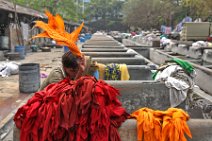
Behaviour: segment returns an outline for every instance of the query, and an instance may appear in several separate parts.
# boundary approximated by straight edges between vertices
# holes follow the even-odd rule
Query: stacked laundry
[[[67,78],[57,83],[52,84],[48,85],[45,89],[34,94],[34,95],[25,105],[20,108],[15,115],[14,120],[17,127],[21,130],[20,137],[20,141],[47,141],[101,141],[120,141],[120,138],[117,129],[126,119],[128,115],[117,98],[119,94],[118,90],[107,84],[103,81],[97,81],[94,77],[86,76],[74,81],[72,81]]]

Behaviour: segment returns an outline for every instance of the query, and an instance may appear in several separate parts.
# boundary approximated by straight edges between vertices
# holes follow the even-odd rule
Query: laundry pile
[[[13,62],[1,62],[0,65],[0,76],[5,77],[9,77],[7,76],[18,74],[19,70],[19,65],[17,63]]]
[[[193,88],[195,84],[194,81],[195,75],[196,77],[196,72],[193,66],[188,62],[187,61],[175,58],[171,59],[173,60],[166,61],[168,62],[157,69],[159,70],[154,74],[153,79],[157,81],[161,81],[165,83],[166,87],[168,87],[170,92],[170,103],[171,107],[176,107],[186,100],[188,94]]]
[[[120,141],[120,138],[117,129],[121,124],[123,122],[127,119],[128,115],[117,98],[119,94],[118,90],[107,84],[103,81],[98,81],[93,77],[85,76],[75,81],[72,81],[67,78],[57,83],[52,84],[48,85],[45,89],[34,94],[34,95],[25,105],[20,108],[15,115],[14,120],[17,127],[21,130],[20,137],[20,141],[47,141],[101,141]]]
[[[186,141],[185,134],[189,135],[187,136],[191,138],[192,138],[192,136],[188,126],[186,122],[189,118],[189,115],[182,110],[181,109],[173,108],[169,108],[168,110],[164,111],[154,110],[147,108],[141,108],[130,115],[134,118],[136,118],[137,122],[137,135],[138,141]]]

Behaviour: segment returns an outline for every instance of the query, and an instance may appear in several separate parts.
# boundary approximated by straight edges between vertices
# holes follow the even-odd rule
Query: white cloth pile
[[[17,63],[13,62],[1,62],[0,65],[0,76],[5,77],[9,77],[7,76],[18,74],[19,70],[19,65]]]
[[[193,88],[194,86],[194,82],[192,77],[187,75],[186,73],[180,74],[188,81],[185,81],[181,79],[179,79],[173,76],[174,73],[182,72],[183,70],[184,69],[177,65],[170,65],[162,71],[159,71],[157,75],[156,76],[155,80],[161,81],[165,82],[165,85],[169,88],[170,92],[170,101],[171,107],[175,107],[181,104],[185,100],[187,96],[188,90]],[[194,72],[195,74],[195,71]]]
[[[200,48],[205,47],[212,47],[212,44],[210,42],[200,41],[196,41],[198,42],[194,42],[190,48],[191,51],[195,52],[195,53],[198,57],[199,58],[203,57],[201,56],[203,55],[201,50],[200,49]]]
[[[204,41],[196,41],[198,42],[194,42],[192,45],[192,48],[197,48],[197,49],[201,47],[208,47],[208,43]]]
[[[167,37],[162,37],[160,41],[160,43],[162,47],[166,47],[168,44],[169,46],[172,41],[171,40],[166,38]]]

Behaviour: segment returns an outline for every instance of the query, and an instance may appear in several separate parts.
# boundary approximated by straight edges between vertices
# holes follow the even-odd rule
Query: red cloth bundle
[[[36,92],[33,97],[23,106],[19,109],[15,115],[14,120],[17,127],[21,129],[20,138],[21,141],[90,141],[120,141],[120,138],[117,129],[126,119],[128,115],[117,98],[119,94],[118,90],[107,84],[103,81],[98,81],[93,77],[85,76],[76,81],[72,81],[68,79],[65,79],[57,83],[48,85],[43,91]]]

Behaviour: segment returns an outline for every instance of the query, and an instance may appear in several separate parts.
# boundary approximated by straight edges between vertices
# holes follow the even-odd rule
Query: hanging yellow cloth
[[[181,109],[174,108],[170,108],[166,111],[155,111],[151,109],[147,108],[143,108],[138,110],[131,114],[131,118],[132,117],[137,119],[137,125],[138,141],[186,141],[185,134],[189,135],[187,136],[191,138],[192,138],[192,136],[188,126],[186,122],[189,118],[189,115]]]
[[[130,77],[127,66],[126,64],[120,64],[119,67],[120,67],[121,75],[121,80],[129,80],[130,78]]]
[[[127,65],[125,64],[120,64],[119,67],[120,67],[121,75],[121,80],[129,80],[130,78],[129,71],[128,73]],[[106,65],[101,63],[96,63],[97,68],[98,66],[99,75],[99,79],[100,79],[104,80],[105,76],[104,73],[105,75],[105,69]]]
[[[77,56],[82,56],[82,55],[79,49],[76,44],[76,42],[78,38],[78,36],[84,25],[84,23],[83,23],[70,34],[69,33],[65,31],[65,27],[64,22],[61,16],[57,14],[58,15],[54,16],[48,11],[45,12],[45,13],[48,18],[48,23],[44,23],[43,21],[38,21],[34,22],[36,23],[34,27],[38,27],[44,30],[43,31],[43,32],[33,37],[33,39],[36,38],[40,38],[44,37],[53,39],[54,40],[55,40],[58,45],[67,46],[70,50],[71,52]]]
[[[105,67],[106,67],[104,64],[100,63],[96,63],[97,69],[98,67],[99,75],[99,79],[104,80]]]

